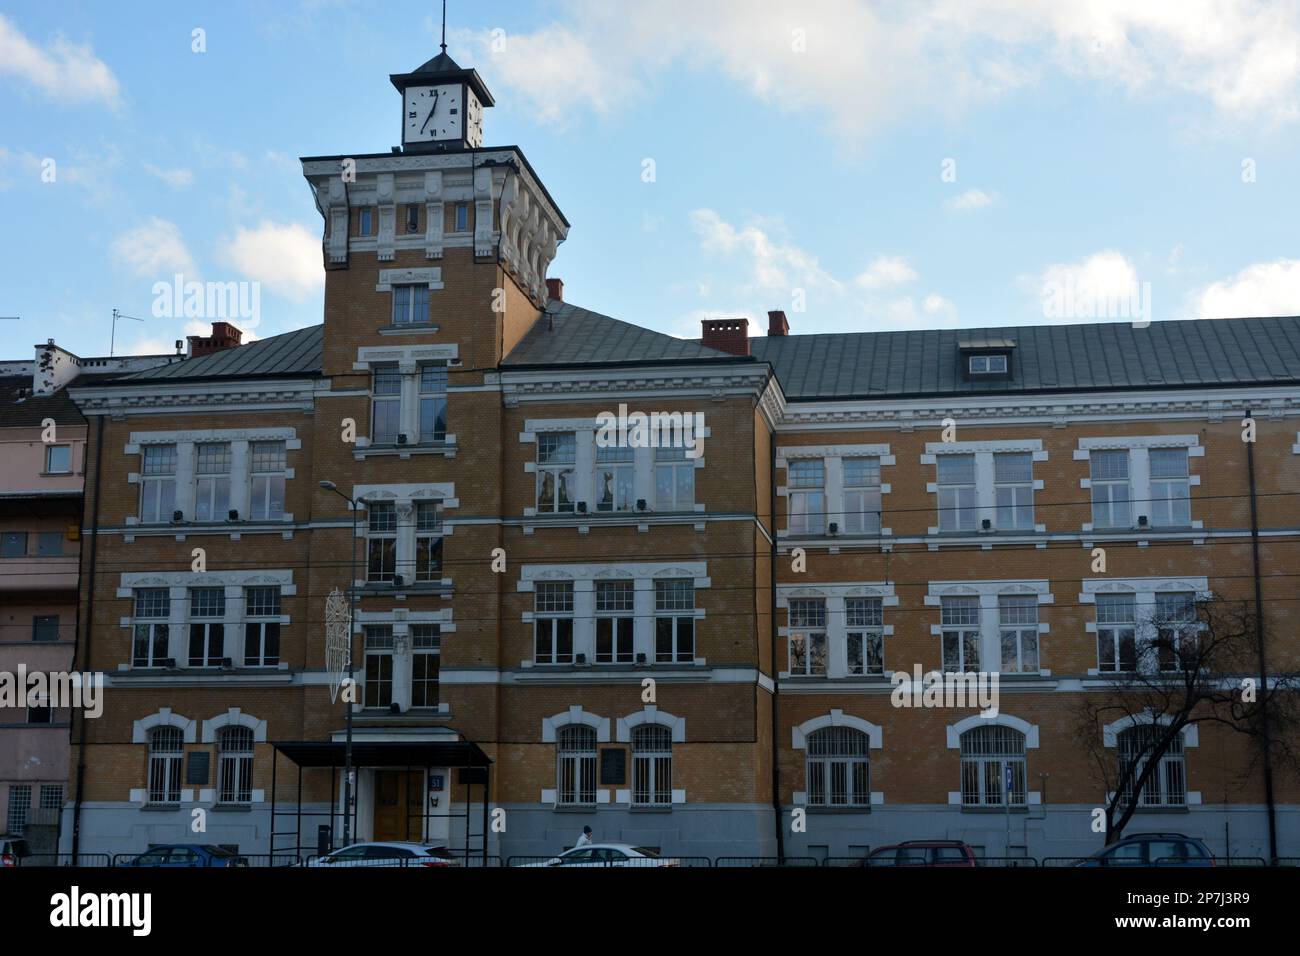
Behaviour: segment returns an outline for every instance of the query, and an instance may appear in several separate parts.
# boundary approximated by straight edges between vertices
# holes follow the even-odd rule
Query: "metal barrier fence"
[[[645,868],[670,867],[713,868],[899,868],[893,858],[829,857],[820,862],[814,857],[725,857],[673,856],[560,863],[558,856],[501,856],[449,851],[447,860],[431,857],[337,860],[323,865],[316,854],[302,856],[293,853],[259,854],[239,854],[233,858],[216,857],[194,862],[161,864],[166,868],[264,868],[315,867],[342,868],[365,867],[392,868],[593,868],[598,867]],[[16,859],[15,866],[37,868],[134,866],[141,853],[79,853],[32,854]],[[977,866],[1004,868],[1062,868],[1092,861],[1092,857],[976,857]],[[1279,857],[1272,865],[1263,857],[1237,857],[1214,857],[1214,867],[1300,867],[1300,857]],[[1108,861],[1105,868],[1155,866],[1160,867],[1196,865],[1198,861],[1169,857],[1147,864],[1140,860]],[[922,863],[900,866],[904,868],[930,868]],[[139,864],[147,868],[158,864]]]
[[[707,857],[674,856],[670,855],[659,858],[647,857],[635,858],[567,861],[554,856],[512,856],[507,859],[506,866],[513,868],[553,868],[572,869],[595,868],[655,868],[668,867],[707,868],[716,864]]]
[[[53,853],[51,854],[30,854],[16,859],[16,865],[20,867],[107,867],[112,865],[112,857],[106,853],[80,853],[75,855],[70,853]]]
[[[718,867],[740,868],[747,867],[819,867],[818,859],[811,857],[787,857],[719,857],[714,859],[713,866]]]

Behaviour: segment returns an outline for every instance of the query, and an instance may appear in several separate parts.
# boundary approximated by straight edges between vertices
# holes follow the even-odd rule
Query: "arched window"
[[[594,805],[596,801],[596,753],[597,735],[595,729],[581,724],[571,724],[557,729],[557,805]]]
[[[1145,784],[1139,800],[1139,807],[1174,807],[1186,805],[1186,783],[1184,749],[1181,734],[1176,734]],[[1148,724],[1131,727],[1118,735],[1119,772],[1124,804],[1132,802],[1134,784],[1153,754],[1157,742],[1164,731],[1163,727]]]
[[[179,727],[163,726],[154,729],[149,736],[148,801],[155,804],[172,804],[180,802],[181,768],[183,753],[183,732]]]
[[[671,731],[668,727],[652,724],[644,724],[634,728],[631,735],[633,766],[633,804],[639,806],[672,806],[672,750]]]
[[[870,739],[866,734],[852,727],[825,727],[807,736],[807,792],[809,806],[834,807],[867,807],[870,801],[869,758]]]
[[[252,779],[254,733],[250,728],[238,726],[222,729],[219,739],[219,787],[218,802],[228,804],[250,804],[252,797],[251,785]]]
[[[960,736],[962,801],[964,807],[1007,806],[1008,775],[1010,783],[1010,806],[1025,806],[1027,797],[1026,785],[1025,735],[1013,728],[997,725],[975,727]]]

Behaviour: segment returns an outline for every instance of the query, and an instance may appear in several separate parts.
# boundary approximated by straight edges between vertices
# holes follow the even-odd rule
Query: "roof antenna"
[[[445,40],[446,34],[446,0],[443,0],[442,5],[442,34],[441,51],[445,54],[447,47]]]

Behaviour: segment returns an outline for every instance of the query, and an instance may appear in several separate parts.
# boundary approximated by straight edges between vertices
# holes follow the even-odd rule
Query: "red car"
[[[860,864],[865,867],[896,866],[939,867],[974,867],[978,865],[973,849],[961,841],[921,841],[917,840],[878,848],[870,853]]]

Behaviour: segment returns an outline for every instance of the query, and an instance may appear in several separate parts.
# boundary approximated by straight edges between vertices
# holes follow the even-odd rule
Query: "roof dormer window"
[[[1005,375],[1008,371],[1008,357],[1006,353],[997,353],[982,355],[969,355],[969,371],[972,376],[985,375]]]
[[[957,342],[961,361],[959,367],[964,378],[968,380],[1011,379],[1012,375],[1012,355],[1016,345],[1015,341],[1009,338],[978,335]]]

